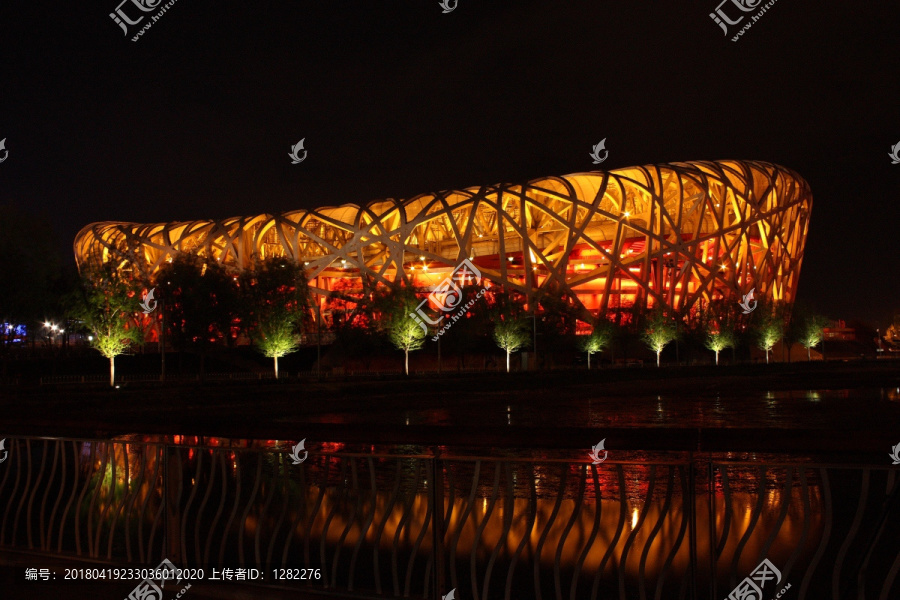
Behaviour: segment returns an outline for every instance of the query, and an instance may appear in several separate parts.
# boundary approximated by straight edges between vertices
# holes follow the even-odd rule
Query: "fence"
[[[329,371],[318,371],[280,372],[280,379],[285,380],[299,379],[303,380],[321,378],[386,377],[404,376],[404,370],[352,370],[337,369]],[[203,381],[211,382],[232,381],[266,381],[275,379],[273,371],[257,371],[251,372],[217,373],[178,375],[166,375],[165,383],[177,383]],[[39,381],[40,385],[97,384],[109,384],[109,375],[63,375],[41,377]],[[160,383],[161,376],[157,374],[116,375],[116,384],[139,383]],[[463,368],[443,369],[442,373],[493,373],[504,372],[506,369]],[[436,370],[413,370],[410,374],[419,375],[436,374],[440,371]]]
[[[764,581],[767,598],[790,584],[793,598],[896,598],[900,593],[900,490],[896,468],[797,463],[736,463],[688,458],[680,461],[602,462],[442,456],[435,454],[387,455],[311,452],[301,464],[294,464],[286,450],[270,447],[210,447],[124,441],[8,438],[8,457],[0,466],[0,549],[30,551],[56,556],[155,566],[165,557],[181,568],[317,568],[318,578],[311,581],[268,581],[268,585],[291,586],[347,597],[376,594],[392,598],[438,598],[455,588],[457,598],[484,600],[499,598],[573,599],[588,598],[708,599],[743,598],[729,595],[765,558],[780,571],[778,581]]]

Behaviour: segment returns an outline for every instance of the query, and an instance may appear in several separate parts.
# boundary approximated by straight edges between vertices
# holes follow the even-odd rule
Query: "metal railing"
[[[565,460],[336,453],[313,453],[296,466],[285,449],[190,446],[124,441],[18,438],[7,438],[8,457],[0,466],[0,550],[40,552],[47,555],[154,566],[164,557],[182,568],[319,568],[320,580],[280,582],[342,596],[369,595],[438,599],[454,587],[463,599],[689,598],[723,600],[765,557],[781,570],[780,586],[791,583],[792,598],[896,598],[900,592],[900,486],[895,468],[798,463],[771,464],[718,462],[707,460],[591,463]],[[778,590],[767,587],[766,596],[773,597]]]

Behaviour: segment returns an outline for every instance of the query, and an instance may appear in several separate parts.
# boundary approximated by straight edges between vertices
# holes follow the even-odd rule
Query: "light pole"
[[[165,333],[166,329],[165,318],[165,307],[164,298],[159,301],[161,312],[160,345],[161,353],[161,381],[164,382],[166,374],[166,346]]]
[[[318,299],[316,299],[316,317],[317,345],[317,361],[316,363],[317,379],[321,377],[320,365],[321,359],[321,316],[320,305]]]

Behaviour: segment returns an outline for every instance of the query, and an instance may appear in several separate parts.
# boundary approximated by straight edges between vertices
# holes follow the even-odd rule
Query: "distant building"
[[[826,341],[853,341],[857,340],[857,332],[855,328],[849,327],[846,324],[844,320],[835,320],[837,321],[832,321],[829,327],[824,328],[824,337]]]

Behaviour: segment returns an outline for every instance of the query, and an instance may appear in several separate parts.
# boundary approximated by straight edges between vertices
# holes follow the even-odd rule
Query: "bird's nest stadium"
[[[407,200],[379,200],[362,207],[353,205],[213,220],[148,224],[100,222],[87,225],[77,236],[73,247],[79,268],[89,263],[113,261],[119,268],[136,270],[149,282],[160,267],[181,252],[214,259],[239,271],[260,258],[283,255],[304,265],[312,288],[327,311],[331,292],[361,289],[363,281],[386,284],[401,279],[427,293],[438,285],[467,257],[489,282],[523,293],[529,305],[545,293],[567,298],[585,317],[633,307],[649,309],[663,304],[685,315],[701,302],[740,297],[754,287],[758,297],[791,303],[795,297],[813,200],[808,183],[792,170],[767,162],[723,160],[659,164],[536,179],[524,184],[499,184],[418,195]]]

